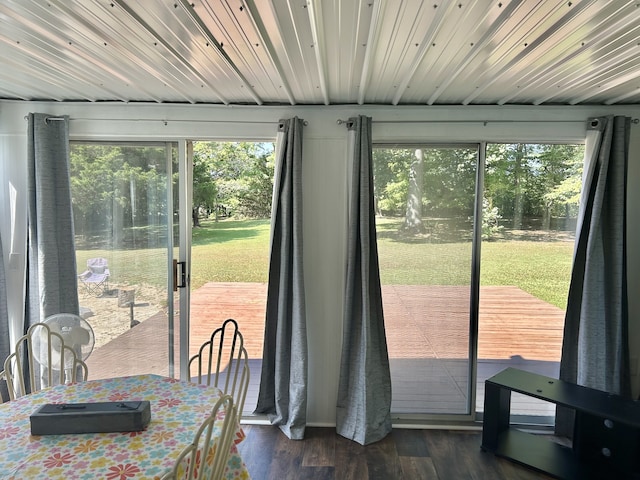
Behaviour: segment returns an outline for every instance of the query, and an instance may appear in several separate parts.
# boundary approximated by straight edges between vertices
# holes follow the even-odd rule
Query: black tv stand
[[[615,395],[555,379],[512,368],[508,368],[485,381],[484,417],[481,449],[560,479],[570,480],[579,479],[640,479],[640,403]],[[571,447],[554,442],[546,436],[525,433],[510,426],[510,398],[513,391],[575,410],[574,438]]]

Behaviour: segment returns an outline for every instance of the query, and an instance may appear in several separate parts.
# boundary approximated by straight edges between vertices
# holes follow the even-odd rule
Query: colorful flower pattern
[[[69,385],[60,385],[0,405],[0,479],[12,479],[37,478],[78,480],[104,478],[108,480],[133,480],[158,479],[172,468],[178,455],[192,440],[198,427],[210,412],[220,394],[217,389],[155,375],[139,375],[128,377],[91,381]],[[70,403],[149,400],[151,404],[151,421],[145,432],[126,432],[30,436],[30,415],[41,405],[47,403]],[[242,429],[238,425],[224,476],[229,479],[251,479],[235,446],[245,438]]]

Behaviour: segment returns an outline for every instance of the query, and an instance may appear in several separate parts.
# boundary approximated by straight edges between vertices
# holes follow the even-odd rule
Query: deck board
[[[428,412],[463,411],[467,394],[469,289],[464,287],[434,286],[396,286],[383,286],[385,321],[394,393],[393,408],[404,413]],[[529,369],[548,376],[557,376],[565,312],[513,286],[491,286],[480,289],[478,356],[478,383],[477,406],[482,406],[485,379],[508,366]],[[257,283],[219,283],[211,282],[192,292],[190,352],[194,353],[216,327],[228,318],[236,319],[244,335],[249,358],[261,360],[267,285]],[[146,372],[167,375],[167,316],[160,312],[95,351],[88,360],[91,379]],[[244,412],[252,411],[257,395],[259,362],[253,362],[251,387]],[[549,414],[549,408],[523,400],[520,410]],[[512,411],[517,412],[520,400],[516,399]]]

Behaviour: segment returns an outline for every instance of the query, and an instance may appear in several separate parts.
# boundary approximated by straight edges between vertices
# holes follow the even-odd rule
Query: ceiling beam
[[[446,16],[455,7],[457,7],[457,3],[453,1],[445,2],[439,5],[434,5],[436,13],[430,25],[421,42],[419,50],[415,55],[406,75],[399,83],[396,93],[392,101],[392,105],[397,105],[413,77],[433,43],[436,36],[439,32]],[[422,11],[425,12],[426,8],[422,7]]]
[[[600,83],[599,84],[588,89],[582,90],[584,93],[573,98],[569,103],[571,105],[576,105],[586,101],[595,96],[600,95],[604,92],[614,89],[626,83],[640,79],[640,70],[638,69],[638,65],[632,65],[627,67],[623,73],[608,81]]]
[[[326,60],[325,45],[325,41],[323,36],[324,28],[321,3],[320,1],[308,0],[308,5],[307,9],[309,17],[311,32],[315,48],[314,48],[316,63],[318,71],[318,76],[319,84],[324,104],[328,106],[330,102],[328,92],[325,66]]]
[[[268,56],[279,76],[278,80],[286,95],[291,105],[296,105],[296,101],[294,95],[293,95],[282,66],[275,51],[274,46],[259,14],[254,0],[244,0],[244,4],[248,14],[248,17],[252,24],[256,33],[260,39],[261,44],[263,45]]]
[[[544,71],[535,76],[544,76],[547,82],[554,82],[559,75],[565,78],[570,77],[571,81],[563,88],[555,89],[552,93],[536,99],[533,105],[539,105],[556,97],[567,91],[575,91],[576,84],[594,76],[594,65],[590,62],[579,70],[571,69],[571,62],[581,54],[591,57],[604,58],[610,55],[605,52],[610,47],[611,39],[617,39],[621,36],[620,32],[624,32],[631,39],[617,49],[622,52],[612,58],[607,59],[605,63],[598,63],[598,70],[608,69],[612,67],[615,62],[622,61],[628,56],[624,49],[636,49],[637,36],[632,33],[640,28],[640,26],[636,26],[637,20],[634,15],[626,14],[620,20],[609,26],[603,25],[597,25],[594,29],[595,33],[588,42],[584,42],[572,52],[564,57],[555,59],[553,63],[545,65]],[[498,102],[502,105],[516,95],[511,95]],[[527,80],[533,82],[534,78],[527,76]],[[595,53],[603,52],[601,57]],[[537,84],[545,83],[542,81]],[[528,84],[523,89],[527,88]]]
[[[612,105],[620,102],[634,96],[639,96],[640,98],[640,87],[637,87],[631,91],[613,98],[608,100],[603,103],[606,105]]]
[[[462,101],[462,105],[467,105],[484,91],[499,80],[504,75],[506,75],[515,68],[518,63],[531,56],[536,49],[540,47],[554,35],[559,34],[567,24],[585,10],[590,7],[595,0],[590,0],[571,6],[562,3],[556,6],[555,11],[559,10],[560,8],[569,6],[570,10],[557,21],[541,34],[527,45],[509,61],[496,71],[491,73],[490,78],[482,85],[477,86],[471,94]],[[520,40],[514,43],[514,47],[521,44]]]
[[[364,59],[362,68],[357,103],[360,105],[364,105],[366,94],[370,79],[372,65],[372,61],[377,45],[378,34],[382,17],[384,0],[375,0],[372,5],[373,9],[369,25],[368,39],[366,46]]]
[[[163,103],[163,99],[147,88],[146,76],[140,75],[139,69],[130,69],[131,64],[138,66],[143,70],[161,82],[179,97],[190,103],[195,103],[194,99],[172,83],[167,74],[163,74],[142,59],[141,51],[134,54],[136,42],[134,36],[127,36],[126,41],[128,45],[119,40],[123,37],[117,27],[110,23],[106,18],[113,18],[123,25],[121,19],[117,18],[106,5],[101,5],[102,13],[93,9],[91,4],[84,2],[77,3],[73,5],[65,0],[48,1],[48,5],[57,9],[61,18],[70,18],[83,28],[73,27],[77,35],[83,37],[83,50],[76,49],[78,54],[98,67],[100,73],[106,72],[126,85],[130,85],[157,103]],[[91,44],[100,46],[104,45],[104,49],[91,49]],[[101,87],[107,91],[104,86],[106,82],[102,76]],[[128,102],[129,98],[121,98],[121,101]],[[115,97],[122,96],[115,93]],[[129,63],[123,62],[125,58]],[[83,13],[79,13],[80,8]]]
[[[490,25],[479,40],[475,42],[473,46],[453,72],[442,82],[429,98],[427,102],[428,105],[433,105],[439,97],[461,74],[464,70],[484,48],[488,46],[498,31],[509,17],[520,7],[524,0],[514,0],[509,3],[495,20]]]
[[[220,100],[223,104],[228,105],[229,101],[204,77],[200,73],[197,69],[174,48],[139,15],[130,7],[125,2],[125,0],[112,0],[112,4],[117,5],[140,25],[160,44],[175,58],[183,64],[187,70],[188,70],[199,79],[202,83],[207,85],[211,90]]]
[[[227,54],[214,36],[195,11],[190,2],[186,0],[179,0],[179,3],[190,18],[207,40],[214,50],[225,64],[234,74],[242,84],[246,90],[258,105],[262,105],[263,101],[253,89],[250,84],[235,64]]]

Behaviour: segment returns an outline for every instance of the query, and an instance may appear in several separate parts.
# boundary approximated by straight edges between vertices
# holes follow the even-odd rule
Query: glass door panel
[[[93,143],[71,142],[71,173],[80,313],[92,327],[95,337],[95,347],[87,359],[91,379],[146,373],[174,375],[173,357],[169,343],[170,318],[173,318],[173,292],[169,285],[173,249],[177,243],[174,233],[174,214],[177,210],[177,188],[173,189],[174,173],[177,169],[177,145],[169,143]]]
[[[195,354],[216,328],[229,318],[236,320],[243,335],[249,357],[250,383],[243,414],[250,416],[255,409],[259,387],[263,345],[269,258],[270,222],[275,156],[273,142],[193,142],[193,206],[192,217],[189,345],[190,355]]]
[[[567,297],[570,280],[584,153],[584,145],[514,143],[514,144],[487,144],[483,209],[478,354],[478,384],[477,411],[483,411],[484,380],[507,367],[512,367],[551,377],[558,378]],[[520,419],[529,423],[552,423],[556,405],[513,393],[511,411],[514,421]]]
[[[437,146],[401,145],[374,147],[374,164],[377,237],[386,331],[390,360],[392,387],[392,414],[470,414],[470,336],[474,216],[478,146]]]

